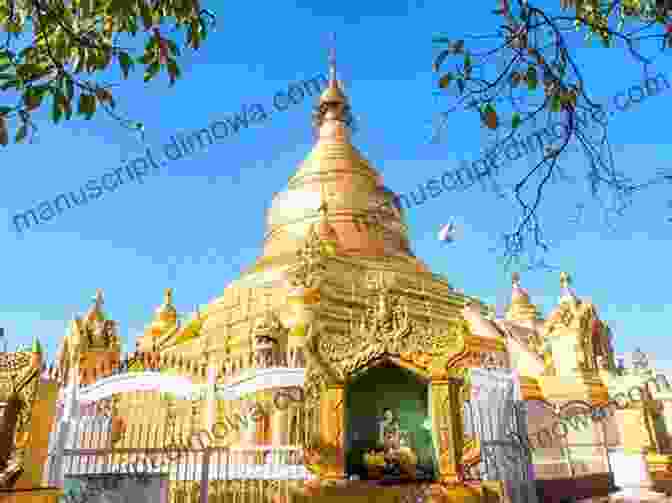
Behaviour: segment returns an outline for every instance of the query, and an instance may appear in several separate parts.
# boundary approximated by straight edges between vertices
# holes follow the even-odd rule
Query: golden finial
[[[337,78],[336,67],[335,44],[335,34],[332,34],[332,45],[329,50],[329,82],[327,87],[320,96],[320,104],[343,105],[347,105],[347,101],[341,89],[341,85]],[[317,117],[317,126],[321,125],[320,117]],[[337,112],[337,115],[342,115],[342,110]]]
[[[518,283],[519,283],[521,278],[519,273],[518,272],[514,272],[512,275],[512,282],[514,285]]]
[[[571,283],[571,278],[569,274],[565,272],[561,272],[560,276],[560,280],[561,288],[568,288]]]
[[[104,302],[103,293],[102,289],[98,289],[94,298],[95,307],[97,308],[101,308]]]
[[[167,305],[172,305],[173,301],[172,297],[173,291],[173,289],[172,288],[168,288],[165,290],[164,303]]]
[[[94,304],[90,309],[86,316],[84,321],[87,323],[95,321],[103,321],[104,317],[102,310],[102,306],[104,303],[103,293],[102,289],[98,289],[94,298],[93,299]]]
[[[336,36],[335,32],[332,32],[331,40],[332,38],[332,44],[329,50],[329,57],[328,62],[329,60],[330,78],[330,82],[336,83]]]

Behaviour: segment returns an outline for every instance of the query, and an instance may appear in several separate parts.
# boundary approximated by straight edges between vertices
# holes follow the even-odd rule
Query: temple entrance
[[[348,476],[357,475],[363,479],[402,480],[435,480],[435,465],[428,411],[428,384],[412,373],[386,361],[378,366],[370,368],[350,380],[345,391],[345,433],[346,469]]]

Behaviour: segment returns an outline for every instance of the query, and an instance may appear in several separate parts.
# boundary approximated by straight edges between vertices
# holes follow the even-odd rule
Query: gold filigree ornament
[[[323,275],[326,270],[326,266],[324,262],[328,255],[319,236],[313,227],[310,231],[302,247],[297,251],[298,265],[289,271],[288,276],[288,280],[292,287],[314,288],[319,286]]]
[[[413,324],[409,317],[407,304],[401,302],[399,297],[390,295],[388,290],[384,290],[378,293],[376,300],[367,310],[358,327],[349,333],[321,340],[318,346],[319,352],[324,361],[335,369],[341,379],[357,370],[366,366],[371,362],[385,355],[399,356],[403,352],[411,349],[409,337],[413,331]]]
[[[325,475],[335,467],[342,466],[345,460],[345,455],[343,447],[322,441],[314,435],[309,445],[304,448],[304,459],[308,470],[319,477]]]
[[[397,357],[413,365],[429,371],[433,374],[455,364],[457,359],[464,355],[466,337],[470,334],[468,324],[463,320],[450,323],[448,327],[441,329],[430,326],[423,326],[409,318],[407,303],[398,296],[390,295],[389,290],[381,290],[376,300],[363,317],[359,327],[351,332],[321,339],[318,345],[318,350],[322,360],[336,371],[340,379],[366,367],[375,360],[386,356]]]

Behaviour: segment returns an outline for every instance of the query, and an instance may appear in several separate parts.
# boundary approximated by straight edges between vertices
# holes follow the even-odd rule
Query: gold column
[[[464,428],[461,410],[460,390],[465,381],[459,377],[452,377],[441,380],[432,380],[430,384],[431,412],[435,458],[439,461],[440,481],[444,483],[458,483],[461,475]]]
[[[288,409],[283,410],[275,409],[271,413],[271,428],[272,446],[285,446],[289,444],[288,437],[289,437],[288,426],[289,418]]]
[[[345,470],[344,437],[343,433],[345,421],[344,412],[344,387],[341,383],[328,386],[322,393],[320,400],[319,436],[320,442],[320,448],[328,452],[323,452],[326,468],[323,478],[330,479],[344,479],[346,475]]]

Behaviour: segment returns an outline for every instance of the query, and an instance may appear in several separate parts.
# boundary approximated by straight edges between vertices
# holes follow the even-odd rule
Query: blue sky
[[[281,190],[312,147],[314,135],[309,121],[314,97],[187,158],[167,163],[160,175],[123,186],[82,207],[74,208],[19,236],[12,227],[11,217],[113,170],[145,152],[140,140],[100,113],[93,121],[75,120],[56,126],[41,120],[38,140],[32,145],[13,145],[0,151],[3,182],[0,186],[0,256],[0,326],[5,327],[12,349],[38,336],[52,358],[72,316],[86,311],[97,288],[105,290],[105,311],[118,322],[127,349],[132,349],[137,333],[149,323],[166,287],[173,287],[177,309],[185,314],[221,295],[226,285],[257,258],[263,238],[265,212],[274,193]],[[202,51],[182,54],[183,80],[169,89],[166,74],[145,85],[139,72],[116,93],[119,109],[145,124],[147,144],[159,151],[174,134],[199,129],[257,102],[269,108],[275,93],[326,70],[330,33],[336,31],[339,71],[360,126],[353,140],[396,192],[408,192],[428,179],[476,158],[486,138],[472,112],[452,114],[440,144],[429,144],[432,120],[443,107],[434,95],[432,34],[440,33],[456,38],[491,31],[496,19],[491,13],[493,2],[482,0],[459,4],[435,1],[327,2],[280,0],[272,3],[222,2],[209,6],[219,17],[218,27]],[[554,247],[546,262],[572,274],[577,295],[591,298],[614,329],[617,351],[628,352],[639,346],[667,368],[672,352],[665,344],[672,307],[669,290],[672,224],[667,224],[669,185],[653,188],[635,197],[633,207],[607,231],[599,208],[591,199],[584,182],[585,164],[581,156],[573,153],[564,162],[564,170],[579,182],[551,186],[540,213]],[[518,215],[508,203],[476,186],[464,192],[446,194],[407,212],[414,252],[458,289],[503,306],[510,292],[510,277],[490,249]],[[672,89],[612,116],[610,131],[618,168],[637,179],[645,179],[670,160],[669,123]],[[641,82],[640,69],[619,49],[580,49],[578,59],[592,95],[601,103]],[[522,281],[545,314],[554,307],[559,293],[559,271],[523,273]],[[435,239],[438,231],[453,216],[462,229],[460,241],[446,248]],[[514,181],[530,163],[522,159],[505,168]],[[585,217],[578,225],[569,222],[578,202],[586,204]],[[672,79],[672,65],[663,58],[656,69]]]

